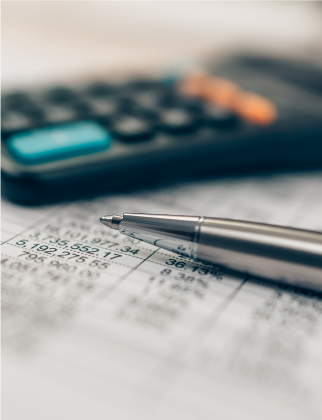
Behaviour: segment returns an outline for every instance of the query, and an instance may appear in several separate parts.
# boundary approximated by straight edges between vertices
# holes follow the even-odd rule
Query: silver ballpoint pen
[[[125,213],[121,216],[114,215],[102,217],[100,222],[113,229],[119,230],[120,233],[181,255],[204,262],[218,265],[231,270],[278,282],[283,282],[296,286],[322,291],[322,233],[311,231],[280,226],[219,218],[192,216]]]

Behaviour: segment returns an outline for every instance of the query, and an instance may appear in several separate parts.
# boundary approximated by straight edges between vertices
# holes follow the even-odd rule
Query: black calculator
[[[162,183],[224,174],[322,167],[322,70],[312,65],[256,55],[244,55],[229,58],[222,62],[204,64],[210,73],[232,80],[244,89],[268,98],[277,108],[277,118],[271,125],[259,125],[243,118],[233,110],[206,101],[202,98],[185,94],[179,88],[178,80],[170,80],[166,78],[138,77],[122,81],[108,80],[92,80],[85,84],[72,86],[55,86],[44,89],[9,93],[2,97],[2,191],[9,199],[22,204],[43,204],[112,192],[130,190]]]

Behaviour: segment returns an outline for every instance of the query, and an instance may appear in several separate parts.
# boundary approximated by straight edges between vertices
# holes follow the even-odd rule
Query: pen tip
[[[122,216],[114,215],[108,215],[100,218],[100,222],[106,226],[112,229],[119,230],[119,225],[122,220]]]

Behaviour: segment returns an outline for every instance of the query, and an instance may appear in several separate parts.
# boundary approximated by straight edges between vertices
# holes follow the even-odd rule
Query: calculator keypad
[[[30,137],[30,132],[36,129],[37,139],[43,134],[43,140],[53,147],[51,159],[49,155],[50,151],[47,147],[45,160],[55,160],[64,158],[68,156],[76,156],[78,152],[67,153],[67,148],[63,153],[57,152],[58,147],[47,132],[42,130],[80,123],[85,120],[100,125],[102,130],[109,132],[114,140],[129,143],[152,139],[159,133],[163,132],[168,134],[174,141],[183,134],[190,134],[200,127],[205,126],[219,128],[228,128],[233,127],[237,120],[235,115],[231,112],[218,107],[206,105],[202,99],[182,95],[173,87],[154,80],[140,79],[118,85],[112,85],[105,83],[96,83],[77,89],[71,89],[64,87],[56,87],[43,92],[28,95],[20,91],[3,99],[2,124],[2,131],[4,138],[11,139],[17,134],[22,134],[19,141],[15,140],[14,144],[21,146],[21,141]],[[11,145],[9,151],[14,159],[26,162],[29,158],[19,156]],[[32,157],[28,163],[40,163],[42,158],[38,155],[37,159]]]
[[[154,131],[153,126],[150,121],[136,115],[124,114],[115,119],[114,123],[112,125],[112,132],[116,138],[120,140],[132,142],[132,141],[145,140],[153,137]]]

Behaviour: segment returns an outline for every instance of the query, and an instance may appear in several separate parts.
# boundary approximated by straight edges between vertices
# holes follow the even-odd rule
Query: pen
[[[192,259],[221,266],[221,267],[277,282],[283,282],[296,286],[322,291],[322,233],[299,229],[259,223],[219,218],[192,216],[124,213],[123,216],[113,215],[101,217],[100,222],[112,229],[119,230],[120,233]]]

